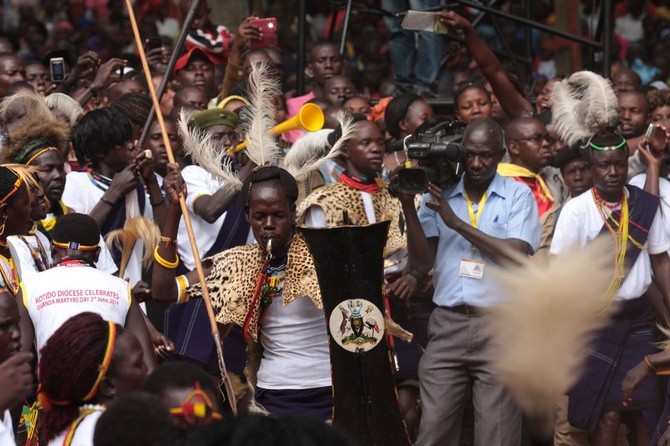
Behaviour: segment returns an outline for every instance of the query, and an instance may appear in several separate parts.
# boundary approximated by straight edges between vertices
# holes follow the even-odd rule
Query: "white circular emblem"
[[[341,347],[350,352],[365,352],[370,350],[376,346],[384,335],[384,317],[381,311],[370,301],[363,299],[350,299],[341,302],[332,312],[329,318],[329,329],[332,337]]]

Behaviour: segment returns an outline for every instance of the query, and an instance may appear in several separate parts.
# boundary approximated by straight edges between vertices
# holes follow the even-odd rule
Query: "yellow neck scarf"
[[[543,195],[552,202],[555,201],[549,189],[544,180],[540,175],[535,173],[524,167],[510,163],[500,163],[497,169],[497,173],[505,177],[517,177],[532,178],[536,180]]]
[[[42,225],[47,232],[50,232],[54,227],[56,223],[57,218],[55,214],[52,218],[47,218],[41,221]],[[59,201],[58,204],[62,211],[62,215],[64,215],[68,213],[68,209],[62,201]]]

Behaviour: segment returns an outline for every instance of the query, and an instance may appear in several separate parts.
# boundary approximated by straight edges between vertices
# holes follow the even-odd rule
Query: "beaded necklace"
[[[37,250],[33,247],[25,237],[26,236],[19,236],[19,238],[28,248],[35,265],[39,272],[44,271],[49,268],[49,263],[45,248],[38,237],[34,235],[37,245]]]
[[[595,188],[592,188],[592,195],[601,217],[608,230],[613,236],[615,243],[615,254],[614,273],[605,295],[604,307],[601,311],[605,311],[612,303],[625,277],[625,259],[627,247],[627,242],[630,238],[629,233],[629,216],[628,201],[623,190],[620,201],[616,203],[610,203],[604,200],[598,193]],[[619,221],[617,222],[613,215],[612,211],[621,208]],[[614,228],[609,222],[610,217],[614,224]]]
[[[260,308],[262,313],[267,307],[269,307],[274,299],[282,290],[281,281],[286,265],[285,263],[278,267],[269,266],[264,275],[264,281],[261,286],[260,297]]]
[[[112,183],[112,179],[103,176],[94,172],[90,168],[86,170],[89,179],[95,187],[105,192]]]

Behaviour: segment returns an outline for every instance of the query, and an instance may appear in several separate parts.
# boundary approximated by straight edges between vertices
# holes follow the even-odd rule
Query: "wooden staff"
[[[236,401],[232,385],[228,377],[227,370],[224,360],[221,340],[206,282],[205,277],[188,210],[186,206],[184,195],[180,195],[179,201],[195,262],[198,276],[212,332],[212,336],[215,344],[221,376],[227,399],[233,413],[237,414]],[[152,81],[150,72],[134,12],[130,0],[125,0],[133,32],[152,101],[161,130],[163,140],[170,163],[176,163],[166,129],[159,103]]]

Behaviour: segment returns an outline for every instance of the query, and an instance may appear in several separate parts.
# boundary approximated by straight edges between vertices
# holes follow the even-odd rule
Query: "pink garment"
[[[306,103],[314,98],[315,96],[313,92],[311,92],[305,95],[288,99],[286,102],[287,113],[289,118],[297,115],[301,107]],[[299,129],[288,132],[283,135],[283,138],[291,143],[293,143],[299,139],[305,132]]]

